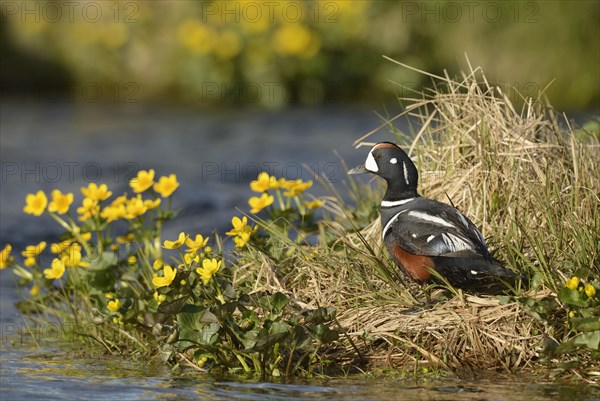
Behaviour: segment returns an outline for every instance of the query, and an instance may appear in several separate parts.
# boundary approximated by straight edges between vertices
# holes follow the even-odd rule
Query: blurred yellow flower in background
[[[148,199],[144,200],[144,206],[149,210],[151,210],[156,208],[161,205],[161,200],[162,199],[158,198],[153,200]]]
[[[73,197],[74,197],[72,193],[63,194],[60,190],[55,189],[51,193],[52,200],[48,206],[48,212],[55,212],[59,214],[64,214],[68,212],[69,208],[73,201]]]
[[[323,200],[317,199],[315,199],[311,201],[304,201],[304,205],[309,209],[314,209],[322,207],[325,203]]]
[[[142,215],[148,210],[148,208],[142,199],[141,195],[137,195],[136,197],[130,198],[127,202],[126,207],[126,219],[132,219]]]
[[[205,24],[203,24],[201,20],[194,18],[185,20],[179,27],[178,34],[179,41],[183,44],[184,47],[197,54],[202,55],[210,53],[217,44],[216,35],[213,29]]]
[[[108,190],[107,184],[102,184],[99,186],[95,183],[91,183],[86,187],[82,187],[81,192],[85,197],[98,202],[102,201],[108,198],[112,195],[112,192]]]
[[[39,190],[36,194],[30,194],[26,195],[26,204],[22,211],[28,214],[32,214],[36,216],[40,216],[46,209],[48,202],[46,195],[43,191]]]
[[[40,287],[37,285],[33,285],[31,289],[30,290],[30,295],[31,297],[35,297],[39,295],[40,293]]]
[[[154,183],[155,171],[151,169],[147,171],[143,170],[139,171],[136,177],[130,180],[130,186],[134,191],[136,193],[140,193],[145,191],[151,187]]]
[[[6,244],[5,246],[0,253],[0,270],[4,269],[11,265],[13,263],[14,259],[11,255],[12,247],[10,244]]]
[[[60,259],[56,258],[52,261],[50,268],[44,270],[43,272],[46,279],[60,279],[63,275],[65,271],[65,267],[63,263]]]
[[[273,38],[273,45],[276,52],[285,56],[299,56],[305,58],[309,58],[315,55],[319,51],[321,46],[320,41],[316,35],[312,33],[308,27],[298,23],[292,24],[284,24],[277,30]]]
[[[66,267],[89,267],[90,263],[82,260],[81,246],[77,243],[73,243],[70,247],[63,252],[61,260]]]
[[[223,59],[228,60],[234,57],[239,54],[242,48],[242,44],[240,38],[236,32],[232,30],[227,30],[218,35],[218,46],[216,46],[214,50],[218,57]]]
[[[289,197],[294,197],[299,195],[311,187],[312,187],[313,183],[311,180],[304,182],[299,179],[294,181],[287,181],[284,187],[288,190],[284,194],[284,196]]]
[[[102,218],[106,219],[109,223],[118,219],[125,218],[127,214],[126,210],[125,205],[121,204],[117,206],[113,206],[112,204],[103,209],[100,215]]]
[[[175,174],[171,174],[168,176],[162,176],[157,183],[154,184],[153,189],[163,197],[166,198],[170,196],[179,186],[179,182],[178,182]]]
[[[251,208],[250,213],[255,214],[259,212],[266,207],[270,206],[274,201],[274,197],[271,195],[266,194],[268,193],[264,193],[259,197],[251,197],[248,202],[248,203]]]
[[[98,201],[87,197],[83,199],[81,207],[77,208],[77,212],[79,215],[79,220],[84,221],[88,220],[94,216],[98,215],[100,208]]]

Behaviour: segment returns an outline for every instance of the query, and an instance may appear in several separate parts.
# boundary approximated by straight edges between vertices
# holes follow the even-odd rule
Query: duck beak
[[[360,165],[348,171],[347,175],[361,174],[370,172],[366,169],[366,168],[364,164],[362,165]]]

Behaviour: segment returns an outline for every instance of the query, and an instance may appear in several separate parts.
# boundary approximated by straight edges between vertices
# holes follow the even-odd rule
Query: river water
[[[175,237],[179,231],[206,234],[225,231],[237,207],[247,209],[246,200],[251,194],[247,184],[262,170],[289,178],[313,179],[311,171],[325,176],[336,185],[343,186],[346,172],[341,160],[352,166],[363,160],[365,150],[354,150],[351,142],[382,122],[371,110],[360,107],[338,107],[310,108],[273,112],[267,111],[203,112],[159,108],[154,109],[135,106],[102,108],[71,105],[25,105],[3,104],[0,113],[1,190],[0,195],[0,243],[10,242],[18,252],[25,245],[45,240],[53,241],[59,230],[50,218],[35,218],[22,213],[25,194],[42,189],[47,193],[56,188],[79,195],[79,188],[91,182],[106,182],[115,194],[128,190],[129,180],[138,169],[154,168],[158,175],[176,173],[181,185],[175,196],[175,207],[183,209],[182,214],[165,228],[165,238]],[[19,298],[10,271],[0,271],[0,400],[197,400],[499,400],[600,400],[600,390],[588,385],[534,383],[507,376],[473,380],[446,379],[421,381],[393,378],[383,380],[360,377],[289,382],[278,381],[264,382],[236,377],[218,377],[206,374],[174,374],[165,366],[151,367],[144,363],[126,362],[119,358],[72,358],[78,344],[60,344],[45,327],[27,327],[13,305]],[[375,140],[391,140],[390,136],[379,134]],[[316,184],[314,193],[324,193]],[[34,335],[22,335],[24,330]]]

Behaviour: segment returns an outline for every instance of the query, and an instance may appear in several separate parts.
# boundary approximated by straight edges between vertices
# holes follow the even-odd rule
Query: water
[[[261,170],[269,170],[280,177],[309,179],[313,178],[303,165],[324,174],[340,188],[345,177],[344,168],[334,149],[351,167],[363,160],[365,150],[352,149],[352,141],[381,123],[371,111],[359,108],[302,109],[279,112],[235,112],[221,113],[137,108],[82,108],[61,105],[36,107],[3,104],[0,113],[0,157],[2,164],[0,203],[0,242],[12,242],[17,250],[27,244],[54,239],[59,230],[49,218],[27,216],[21,212],[25,194],[42,189],[48,193],[55,188],[79,194],[79,188],[91,181],[106,182],[115,193],[126,191],[128,181],[137,169],[155,168],[158,175],[176,173],[181,184],[176,196],[176,206],[184,210],[181,216],[166,227],[165,238],[174,237],[180,231],[206,233],[226,230],[236,207],[246,208],[246,200],[251,194],[247,184]],[[421,381],[393,378],[383,380],[360,377],[287,382],[275,380],[271,382],[194,373],[173,374],[168,367],[134,362],[108,356],[82,358],[76,343],[62,343],[44,328],[34,327],[35,341],[18,333],[25,325],[13,305],[18,296],[10,271],[0,271],[0,400],[171,400],[288,400],[528,400],[599,400],[598,388],[584,385],[520,382],[509,376],[488,378],[474,381],[450,379],[434,381]],[[391,139],[384,135],[377,135],[376,140]]]

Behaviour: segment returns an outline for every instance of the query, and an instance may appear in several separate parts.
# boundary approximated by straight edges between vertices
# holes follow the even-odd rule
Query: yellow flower
[[[181,24],[178,31],[178,37],[181,43],[187,48],[193,52],[202,55],[209,53],[214,48],[217,43],[216,38],[216,33],[208,25],[203,23],[198,19],[194,18],[192,19],[188,19]]]
[[[132,242],[135,240],[135,237],[133,233],[129,233],[127,234],[122,236],[118,236],[116,239],[118,243],[125,244]]]
[[[107,308],[112,312],[118,312],[121,306],[119,299],[115,299],[110,301],[107,303]]]
[[[72,240],[66,240],[59,243],[57,243],[51,244],[50,248],[51,252],[55,254],[59,254],[69,247],[68,246],[72,243]]]
[[[221,34],[218,40],[219,45],[214,49],[216,54],[222,59],[226,60],[230,59],[234,57],[240,52],[241,48],[241,41],[239,37],[235,32],[231,30],[227,30]]]
[[[85,221],[98,214],[101,207],[98,205],[98,201],[87,197],[83,199],[81,207],[77,208],[77,213],[80,215],[79,220],[81,221]]]
[[[234,237],[234,242],[237,248],[243,248],[248,242],[250,238],[251,234],[252,233],[247,232],[243,232]]]
[[[125,194],[116,198],[111,202],[110,206],[115,207],[117,207],[121,205],[125,205],[127,201],[127,195]]]
[[[178,239],[174,241],[165,240],[163,246],[163,248],[170,249],[177,249],[181,247],[186,241],[188,239],[188,235],[187,235],[183,232],[182,231],[179,235]]]
[[[39,216],[45,211],[48,201],[46,196],[44,192],[40,190],[35,194],[28,194],[26,197],[26,204],[23,210],[25,213],[34,215]]]
[[[594,286],[590,284],[587,284],[585,287],[585,291],[586,295],[590,298],[594,297],[596,293],[596,290]]]
[[[110,223],[111,222],[123,218],[127,217],[127,212],[125,206],[121,204],[117,206],[110,205],[104,208],[101,213],[100,216],[105,219]]]
[[[35,297],[39,295],[40,293],[40,287],[37,285],[33,285],[31,289],[30,290],[30,296]]]
[[[108,188],[106,184],[102,184],[99,186],[95,183],[90,183],[87,188],[82,186],[81,192],[85,197],[91,199],[95,201],[102,201],[108,198],[112,195],[112,191],[108,191]]]
[[[24,261],[24,265],[27,267],[31,267],[35,266],[36,262],[36,258],[32,257],[27,257]]]
[[[575,311],[571,310],[568,315],[570,319],[571,318],[574,318],[576,315]]]
[[[63,263],[60,259],[54,258],[51,264],[51,268],[45,269],[43,272],[46,279],[60,279],[63,275],[65,271],[65,267]]]
[[[107,292],[109,293],[105,293],[104,296],[108,299],[112,299],[114,298],[114,294],[111,292]]]
[[[155,291],[153,294],[154,299],[156,300],[158,304],[159,304],[166,300],[166,295],[162,294],[159,294],[158,291]]]
[[[69,208],[73,201],[73,194],[71,193],[64,194],[59,190],[53,190],[51,194],[52,200],[48,206],[48,212],[56,212],[59,214],[64,214],[68,212]]]
[[[162,199],[158,198],[154,200],[146,199],[148,200],[144,200],[144,206],[149,210],[156,208],[161,204],[161,200]]]
[[[196,273],[199,275],[202,280],[204,285],[208,285],[208,284],[213,276],[219,269],[221,265],[222,261],[218,261],[214,258],[210,259],[205,259],[202,263],[202,267],[196,269]]]
[[[6,268],[12,264],[14,260],[14,259],[10,254],[12,250],[12,246],[10,244],[6,244],[6,245],[0,253],[0,270],[2,270]]]
[[[148,209],[141,197],[141,194],[136,197],[132,198],[127,201],[126,208],[126,218],[131,219],[135,218],[144,214]]]
[[[325,202],[319,199],[315,199],[312,201],[304,201],[304,205],[309,209],[314,209],[319,208],[324,205]]]
[[[128,264],[131,265],[135,265],[137,262],[137,257],[134,255],[130,255],[127,260]]]
[[[163,197],[166,198],[170,196],[179,186],[177,179],[175,174],[171,174],[168,176],[162,176],[157,183],[154,184],[153,189]]]
[[[579,279],[577,276],[573,276],[571,279],[567,280],[565,286],[570,289],[573,290],[577,289],[579,285]]]
[[[204,238],[201,234],[197,234],[194,240],[193,241],[190,237],[186,239],[185,243],[188,248],[185,252],[195,252],[204,247],[207,243],[209,239],[208,237]]]
[[[292,24],[286,24],[284,25],[276,31],[273,42],[276,52],[285,55],[300,56],[306,58],[314,56],[320,48],[320,41],[317,36],[312,33],[307,27],[299,23]]]
[[[64,265],[68,267],[87,267],[91,264],[82,260],[81,246],[77,243],[73,243],[69,248],[64,251],[61,259]]]
[[[159,270],[163,268],[164,264],[164,263],[162,259],[163,258],[159,258],[155,260],[153,264],[153,269],[155,270]]]
[[[152,279],[152,283],[157,287],[161,287],[168,286],[172,283],[176,275],[177,271],[170,266],[169,265],[165,265],[163,271],[163,277],[161,277],[157,276]]]
[[[235,216],[234,216],[231,221],[233,227],[231,231],[226,232],[226,235],[231,236],[235,236],[242,233],[246,232],[246,228],[251,228],[247,226],[248,221],[246,216],[244,216],[240,219],[239,217]]]
[[[258,177],[257,180],[251,181],[250,186],[251,190],[258,193],[262,193],[270,189],[276,189],[279,187],[279,183],[274,176],[270,176],[265,172],[261,172]]]
[[[250,213],[256,214],[266,207],[274,203],[274,197],[271,195],[266,194],[268,193],[264,193],[259,197],[251,197],[248,202],[248,203],[251,208]]]
[[[313,182],[311,180],[304,182],[299,179],[294,181],[288,181],[287,186],[288,191],[284,192],[284,196],[289,197],[294,197],[299,195],[312,186]]]
[[[149,171],[142,170],[138,172],[137,176],[130,181],[130,186],[134,191],[136,193],[140,193],[145,191],[153,185],[154,181],[155,172],[153,169],[147,170]]]
[[[43,241],[35,245],[28,245],[22,253],[23,256],[27,258],[30,257],[35,257],[39,255],[46,247],[46,243],[47,242]]]

